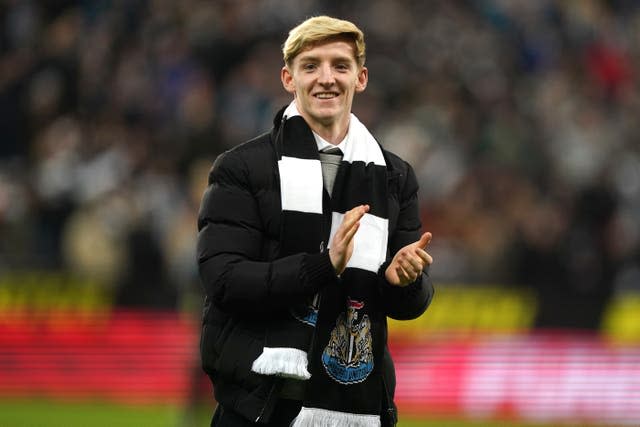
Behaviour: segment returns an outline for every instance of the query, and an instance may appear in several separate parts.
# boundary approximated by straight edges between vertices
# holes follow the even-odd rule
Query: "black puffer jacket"
[[[280,383],[278,379],[251,373],[251,364],[262,351],[266,324],[293,303],[299,303],[337,279],[327,252],[314,254],[301,253],[277,259],[281,220],[281,204],[276,152],[274,143],[282,113],[275,118],[273,130],[220,155],[213,165],[209,177],[209,186],[204,195],[198,221],[198,258],[200,273],[206,294],[204,307],[201,352],[203,368],[212,380],[216,398],[222,405],[239,413],[251,420],[268,421]],[[384,269],[397,250],[419,239],[421,230],[418,208],[416,178],[410,166],[395,155],[384,151],[388,170],[389,218],[388,261],[381,267],[377,286],[387,304],[386,315],[395,319],[412,319],[422,315],[433,297],[433,287],[426,273],[414,283],[404,288],[389,285],[384,278]],[[388,411],[383,415],[384,425],[393,425],[395,418],[393,395],[396,377],[390,355],[385,350],[385,383],[388,392],[381,398]],[[331,213],[325,212],[328,236]]]

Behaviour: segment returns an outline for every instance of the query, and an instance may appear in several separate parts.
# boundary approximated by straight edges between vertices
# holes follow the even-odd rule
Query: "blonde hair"
[[[352,39],[355,45],[355,57],[359,66],[363,66],[365,61],[365,49],[364,34],[356,25],[351,22],[327,16],[316,16],[306,20],[291,30],[288,37],[285,42],[282,49],[284,62],[289,66],[297,55],[309,46],[319,42],[334,38],[346,37]]]

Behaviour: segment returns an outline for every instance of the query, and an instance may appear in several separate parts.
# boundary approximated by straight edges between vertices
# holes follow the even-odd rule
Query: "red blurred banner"
[[[526,421],[603,423],[640,426],[640,346],[612,344],[596,335],[527,333],[506,335],[477,334],[413,336],[403,339],[396,334],[390,343],[397,370],[397,386],[396,400],[402,413],[420,415],[452,415],[478,419],[512,418]],[[125,402],[179,402],[185,399],[193,386],[194,371],[199,369],[198,352],[198,321],[175,313],[151,312],[119,312],[99,314],[56,313],[40,316],[24,313],[10,315],[4,312],[0,317],[0,397],[29,397],[101,399]]]
[[[640,347],[614,345],[595,336],[572,333],[536,334],[501,336],[484,335],[457,339],[432,337],[427,341],[393,342],[392,353],[396,362],[398,387],[396,397],[399,406],[404,413],[454,414],[476,419],[511,418],[536,422],[603,423],[640,426]]]
[[[153,312],[117,312],[101,315],[85,315],[58,313],[41,317],[24,314],[8,316],[4,313],[0,319],[0,396],[32,396],[62,398],[103,398],[130,403],[163,401],[174,402],[183,398],[189,392],[191,373],[196,365],[197,336],[196,323],[175,313]]]

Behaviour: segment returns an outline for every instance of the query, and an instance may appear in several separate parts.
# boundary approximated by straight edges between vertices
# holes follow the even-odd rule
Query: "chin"
[[[329,125],[336,122],[338,120],[338,116],[336,115],[316,115],[316,120],[320,123],[324,125]]]
[[[328,108],[326,109],[320,109],[316,111],[315,117],[319,120],[323,122],[326,121],[333,121],[339,118],[342,112],[337,109],[333,108]]]

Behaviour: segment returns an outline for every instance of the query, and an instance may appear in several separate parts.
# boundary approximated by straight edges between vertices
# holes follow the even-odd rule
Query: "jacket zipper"
[[[262,418],[267,407],[272,404],[273,396],[275,391],[277,387],[277,381],[272,385],[271,389],[263,406],[255,421],[253,421],[257,423],[260,422]]]

